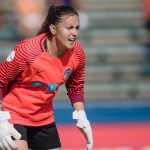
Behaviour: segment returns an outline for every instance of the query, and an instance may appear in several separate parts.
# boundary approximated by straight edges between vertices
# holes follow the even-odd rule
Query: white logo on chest
[[[6,61],[10,62],[14,59],[15,55],[15,51],[13,51],[15,50],[11,51],[6,59]]]

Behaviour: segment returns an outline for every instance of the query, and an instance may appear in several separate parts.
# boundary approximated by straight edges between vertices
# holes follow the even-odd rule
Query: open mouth
[[[69,41],[73,43],[73,41],[74,43],[76,39],[74,38],[70,38]]]

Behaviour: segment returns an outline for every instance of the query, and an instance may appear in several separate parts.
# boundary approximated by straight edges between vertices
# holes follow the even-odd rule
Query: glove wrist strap
[[[84,110],[78,110],[80,111],[75,110],[73,113],[73,119],[87,119],[86,114]]]
[[[0,122],[3,121],[7,120],[11,118],[9,111],[0,111]]]

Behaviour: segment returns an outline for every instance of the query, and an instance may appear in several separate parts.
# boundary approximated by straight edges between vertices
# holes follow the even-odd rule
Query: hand
[[[82,110],[78,111],[75,110],[73,113],[73,119],[76,119],[77,120],[77,124],[76,125],[84,135],[86,139],[87,145],[87,150],[92,150],[93,142],[93,138],[91,126],[89,120],[88,121],[86,115],[85,111]]]
[[[11,137],[12,136],[17,140],[19,140],[21,138],[21,134],[14,128],[12,124],[9,123],[7,119],[11,119],[10,118],[9,112],[5,111],[0,111],[0,150],[6,150],[4,149],[11,150],[17,150],[17,147],[13,141]]]

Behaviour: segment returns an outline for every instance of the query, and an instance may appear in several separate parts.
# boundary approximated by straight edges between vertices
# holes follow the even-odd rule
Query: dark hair
[[[78,17],[78,12],[73,8],[69,6],[64,6],[64,5],[62,6],[52,6],[49,8],[47,16],[45,20],[42,25],[41,29],[38,31],[37,35],[44,33],[47,33],[50,40],[52,35],[49,29],[49,25],[51,24],[56,25],[61,22],[61,16],[66,15],[77,15]]]

